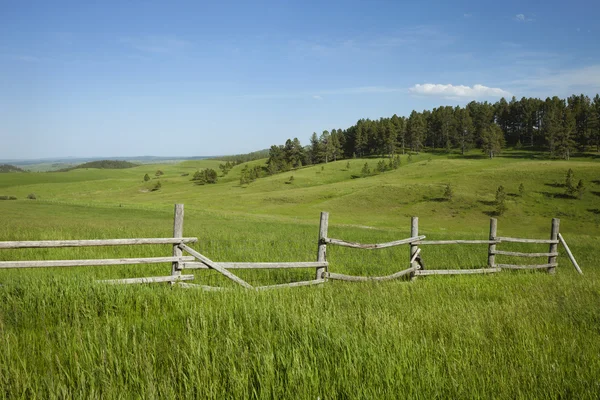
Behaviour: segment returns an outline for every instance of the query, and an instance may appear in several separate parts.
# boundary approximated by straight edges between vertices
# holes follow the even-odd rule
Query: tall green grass
[[[148,167],[165,171],[163,190],[156,193],[143,193],[142,167],[119,171],[71,171],[64,175],[28,174],[25,182],[1,175],[0,186],[8,195],[35,192],[41,200],[0,202],[0,240],[83,239],[172,236],[173,202],[186,203],[184,235],[200,238],[191,246],[215,261],[312,261],[316,260],[319,210],[330,211],[329,236],[364,243],[383,242],[408,237],[411,214],[420,216],[420,233],[431,239],[487,239],[490,205],[496,185],[504,184],[512,194],[521,180],[526,184],[525,197],[509,196],[509,211],[499,219],[498,235],[549,238],[550,217],[560,217],[562,231],[586,275],[578,276],[561,251],[556,276],[540,272],[503,271],[495,275],[421,277],[413,282],[352,283],[330,282],[320,286],[263,292],[244,291],[214,271],[193,270],[197,283],[234,288],[226,292],[205,292],[164,284],[117,286],[95,283],[97,279],[169,275],[170,264],[13,270],[0,270],[0,398],[322,398],[596,398],[600,390],[600,273],[598,269],[600,226],[596,189],[597,163],[577,159],[570,163],[506,160],[467,160],[421,155],[396,171],[369,178],[351,179],[344,162],[296,171],[293,185],[282,183],[289,175],[263,178],[244,188],[235,179],[237,165],[218,185],[197,187],[180,174],[204,166],[205,161]],[[329,246],[327,256],[332,272],[371,276],[386,275],[408,267],[408,246],[379,250],[360,250]],[[61,259],[169,256],[173,249],[168,245],[51,249],[1,250],[0,260]],[[428,268],[477,268],[487,265],[487,246],[423,246],[422,254]],[[314,278],[314,269],[286,271],[234,271],[255,286]],[[561,193],[562,170],[569,166],[591,183],[583,200],[554,197],[551,193]],[[502,244],[497,248],[520,251],[547,252],[547,245]],[[447,181],[454,186],[455,198],[451,203],[438,200]],[[523,261],[497,255],[497,262],[509,263]],[[351,160],[351,169],[360,169],[365,160]]]

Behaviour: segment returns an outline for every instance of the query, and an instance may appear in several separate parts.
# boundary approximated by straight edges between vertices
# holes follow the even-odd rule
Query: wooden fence
[[[224,288],[183,282],[195,279],[193,275],[181,273],[186,270],[207,269],[215,270],[244,288],[261,290],[285,287],[303,286],[321,284],[330,279],[354,282],[391,280],[406,276],[413,280],[418,276],[466,274],[480,274],[495,273],[505,269],[544,269],[553,274],[558,264],[558,243],[562,244],[577,271],[583,274],[568,246],[559,231],[559,219],[552,219],[550,239],[536,239],[505,237],[497,237],[497,221],[494,217],[490,221],[490,231],[488,240],[423,240],[427,237],[419,234],[418,217],[411,217],[411,233],[409,238],[384,243],[366,244],[347,241],[328,237],[328,212],[321,212],[316,262],[215,262],[192,248],[189,244],[197,242],[196,237],[183,237],[184,204],[175,204],[173,238],[112,239],[98,240],[11,241],[0,242],[0,249],[43,248],[164,244],[172,244],[172,256],[158,257],[71,260],[16,261],[0,261],[0,269],[118,265],[158,263],[171,263],[171,275],[154,277],[102,280],[103,283],[126,284],[164,282],[177,283],[183,287],[210,290],[223,290]],[[407,268],[387,276],[359,276],[342,274],[329,271],[329,264],[327,260],[327,245],[333,245],[359,249],[380,249],[403,245],[409,245],[409,254]],[[484,244],[488,246],[488,259],[486,268],[470,269],[424,269],[422,245],[479,245]],[[289,283],[254,287],[230,271],[238,269],[280,269],[283,268],[316,268],[315,279]],[[548,253],[503,251],[496,248],[501,243],[549,244]],[[529,257],[547,258],[547,264],[506,264],[496,263],[496,256]],[[190,256],[183,256],[184,251]]]

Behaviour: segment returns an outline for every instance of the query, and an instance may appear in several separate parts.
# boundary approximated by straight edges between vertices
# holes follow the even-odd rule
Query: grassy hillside
[[[20,200],[34,191],[39,199],[0,202],[0,240],[142,237],[169,237],[172,232],[173,202],[186,203],[184,234],[200,238],[193,247],[216,261],[314,261],[320,210],[330,211],[330,236],[354,241],[378,242],[407,237],[411,215],[420,216],[420,232],[431,239],[486,238],[496,187],[501,184],[508,190],[508,211],[499,218],[499,234],[547,238],[552,217],[561,217],[561,229],[586,274],[578,276],[561,251],[557,273],[504,271],[494,276],[430,277],[408,282],[353,284],[330,282],[324,286],[259,293],[239,291],[212,293],[159,285],[116,287],[94,284],[92,280],[170,274],[170,265],[16,270],[0,270],[0,355],[0,397],[70,397],[340,398],[483,398],[594,398],[600,390],[597,378],[600,374],[600,273],[596,262],[600,257],[600,164],[590,157],[565,161],[535,160],[511,152],[496,160],[424,154],[403,157],[399,170],[353,180],[367,161],[373,170],[378,159],[340,161],[268,177],[240,187],[240,164],[214,185],[197,186],[190,180],[196,169],[218,168],[219,160],[200,160],[168,165],[147,165],[121,170],[75,170],[64,173],[0,175],[0,194],[15,194]],[[380,276],[403,269],[408,257],[406,246],[375,251],[329,247],[327,255],[332,272]],[[1,250],[0,260],[169,256],[169,245],[112,248]],[[428,268],[472,268],[486,265],[487,246],[433,246],[422,249]],[[300,271],[240,271],[239,276],[256,285],[314,278],[314,270]],[[565,197],[562,184],[569,167],[588,187],[582,199]],[[213,271],[195,271],[197,283],[233,287],[228,281]],[[504,246],[507,250],[547,251],[547,246]],[[452,185],[455,195],[451,202],[441,199],[446,184]],[[157,180],[163,183],[159,191],[147,191]],[[517,193],[520,182],[526,189],[522,197]],[[155,178],[158,168],[165,174]]]
[[[26,171],[16,166],[8,164],[0,164],[0,173],[22,172],[26,172]]]
[[[89,168],[106,169],[123,169],[130,168],[134,167],[138,165],[127,161],[119,160],[99,160],[97,161],[92,161],[81,164],[65,169],[58,171],[59,172],[65,172],[76,169],[85,169]]]

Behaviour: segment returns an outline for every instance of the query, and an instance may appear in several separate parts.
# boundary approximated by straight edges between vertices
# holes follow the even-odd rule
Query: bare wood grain
[[[420,276],[437,275],[448,275],[483,274],[500,272],[501,268],[484,268],[482,269],[457,269],[435,270],[422,270],[416,271],[416,275]]]
[[[100,283],[117,284],[140,284],[151,283],[168,282],[172,282],[190,280],[194,280],[194,275],[182,275],[178,276],[167,276],[155,277],[133,278],[122,279],[100,280],[96,281]]]
[[[425,238],[427,236],[416,236],[418,237],[413,237],[396,241],[374,244],[363,244],[355,242],[350,242],[338,239],[326,238],[324,243],[347,247],[363,249],[377,249],[391,247],[416,242],[420,240]]]
[[[98,266],[115,265],[143,264],[175,262],[178,261],[192,261],[195,257],[159,257],[137,258],[102,259],[72,260],[55,260],[33,261],[0,261],[0,269],[17,268],[33,268],[56,267]]]
[[[184,244],[180,244],[179,247],[198,259],[207,265],[211,268],[216,270],[228,278],[248,289],[253,289],[252,285],[251,285],[232,273],[206,257],[201,254],[195,250]]]
[[[558,234],[558,238],[561,243],[565,249],[569,258],[571,261],[573,265],[579,274],[583,275],[583,273],[566,242],[563,237],[559,232]]]
[[[526,265],[504,264],[496,264],[497,267],[504,269],[541,269],[555,267],[558,265],[556,263],[552,264],[548,263],[549,264],[533,265]]]
[[[285,284],[281,284],[262,286],[257,287],[254,289],[261,290],[267,290],[284,288],[293,287],[297,287],[315,285],[324,283],[327,280],[323,279],[314,279],[316,280],[304,281],[294,282]]]
[[[327,267],[329,262],[218,262],[219,265],[227,269],[271,269],[304,268],[312,268]],[[210,269],[210,267],[203,263],[199,262],[185,262],[182,267],[184,269]]]
[[[557,243],[558,243],[558,240],[546,239],[529,239],[523,238],[501,237],[497,237],[496,239],[502,242],[524,243],[548,244]]]
[[[327,278],[334,280],[341,280],[355,282],[378,281],[384,281],[396,279],[403,276],[410,274],[418,270],[418,266],[417,266],[385,276],[373,277],[357,276],[335,273],[327,273]]]
[[[32,241],[8,241],[0,242],[0,249],[38,248],[50,248],[73,247],[104,246],[135,245],[177,244],[184,243],[192,243],[197,242],[197,238],[136,238],[132,239],[113,239],[91,240],[54,240]]]
[[[544,257],[557,256],[560,254],[556,252],[554,253],[537,253],[517,252],[503,251],[499,250],[495,250],[490,254],[501,255],[520,257]]]

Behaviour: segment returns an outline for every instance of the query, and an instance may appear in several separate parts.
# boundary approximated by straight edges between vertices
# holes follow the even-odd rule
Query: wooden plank
[[[559,232],[558,234],[558,238],[560,242],[566,250],[567,254],[573,265],[579,274],[583,275],[583,273],[566,242],[563,237]]]
[[[421,241],[414,242],[414,244],[419,245],[443,245],[464,244],[498,244],[501,242],[498,240],[436,240],[438,241],[430,240],[425,240]]]
[[[218,262],[219,265],[226,269],[276,269],[299,268],[312,268],[327,267],[329,262]],[[182,269],[211,269],[206,264],[199,262],[187,262],[182,265]]]
[[[96,281],[100,283],[117,284],[140,284],[151,283],[168,282],[172,282],[190,280],[194,280],[194,275],[182,275],[178,276],[165,276],[155,277],[133,278],[122,279],[100,280]]]
[[[173,238],[179,238],[183,237],[184,206],[183,204],[175,204],[174,213],[174,217]],[[177,276],[181,275],[181,267],[180,263],[176,261],[172,263],[171,276]],[[176,243],[173,247],[173,257],[182,257],[182,251]]]
[[[329,214],[326,212],[321,212],[320,217],[319,238],[318,245],[317,262],[326,262],[326,240],[328,233],[328,218]],[[317,267],[315,279],[322,279],[323,274],[328,270],[327,266],[323,267]]]
[[[551,253],[557,253],[558,249],[558,237],[559,231],[560,219],[557,218],[553,218],[551,228],[551,241],[557,241],[557,243],[551,243],[548,252]],[[548,274],[555,274],[555,269],[557,265],[557,256],[548,256],[548,264],[553,265],[548,268]]]
[[[208,285],[193,284],[181,282],[178,282],[178,286],[185,288],[194,288],[203,290],[208,291],[221,291],[232,290],[229,288],[220,287],[206,286]]]
[[[415,272],[420,268],[419,264],[416,260],[418,256],[418,246],[414,242],[410,244],[409,253],[409,264],[412,270],[410,273],[410,280],[414,281],[416,278]],[[411,237],[418,237],[418,217],[414,216],[411,219]]]
[[[408,269],[401,271],[395,273],[390,275],[385,276],[373,277],[357,276],[335,273],[328,273],[327,276],[330,279],[335,280],[339,280],[355,282],[380,281],[384,281],[396,279],[398,278],[417,271],[418,269],[418,264],[417,267],[412,267]]]
[[[497,218],[490,218],[490,223],[489,240],[490,242],[488,246],[488,268],[494,268],[495,264],[495,255],[496,243],[490,243],[496,241],[497,231]]]
[[[91,240],[54,240],[32,241],[8,241],[0,242],[0,249],[38,248],[50,248],[73,247],[104,246],[133,245],[166,244],[192,243],[197,242],[197,238],[135,238],[133,239],[113,239]]]
[[[161,263],[171,263],[177,261],[191,261],[195,258],[186,256],[184,257],[160,257],[138,258],[101,259],[73,260],[55,260],[33,261],[0,261],[0,269],[15,268],[29,268],[62,267],[93,266],[122,265],[138,264]]]
[[[201,254],[195,250],[184,244],[180,244],[179,247],[195,257],[207,265],[211,268],[216,270],[228,278],[248,289],[254,288],[249,284],[229,271],[219,265]]]
[[[496,239],[501,242],[523,243],[527,243],[546,244],[558,243],[558,240],[554,240],[550,239],[551,240],[543,239],[528,239],[522,238],[502,237],[497,237]]]
[[[420,276],[439,275],[453,275],[476,274],[483,274],[500,272],[502,270],[499,268],[485,268],[481,269],[457,269],[435,270],[422,270],[416,271],[416,275]]]
[[[496,264],[496,267],[504,269],[541,269],[546,268],[555,267],[558,265],[556,264],[552,264],[530,265],[525,265],[503,264]]]
[[[497,255],[502,255],[520,257],[545,257],[556,256],[560,255],[556,252],[557,253],[538,253],[516,252],[504,251],[496,250],[495,250],[491,253]]]
[[[418,247],[417,250],[412,257],[409,262],[410,265],[412,265],[415,261],[419,255],[421,251],[420,247],[419,249]]]
[[[363,244],[355,242],[350,242],[338,239],[326,238],[324,243],[347,247],[363,249],[377,249],[391,247],[406,244],[412,243],[421,240],[427,236],[416,236],[418,237],[413,237],[396,241],[374,244]]]
[[[294,282],[285,284],[269,285],[265,286],[261,286],[254,288],[257,290],[267,290],[284,288],[295,287],[315,285],[324,283],[327,280],[323,279],[314,279],[316,280],[304,281]]]

